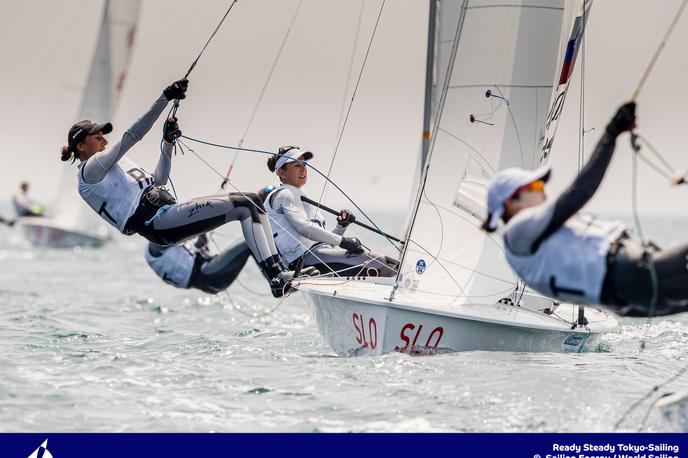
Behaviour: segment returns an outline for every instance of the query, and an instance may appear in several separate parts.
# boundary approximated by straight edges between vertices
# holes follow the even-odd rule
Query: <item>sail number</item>
[[[372,316],[366,322],[364,318],[361,314],[353,313],[352,318],[353,323],[356,333],[356,341],[365,348],[376,349],[378,341],[377,330],[377,325],[375,320]]]
[[[407,323],[402,326],[399,335],[400,345],[395,346],[394,350],[398,352],[414,354],[422,349],[437,349],[439,346],[444,334],[444,329],[440,326],[434,327],[428,332],[422,324]],[[352,321],[354,328],[356,342],[364,348],[373,349],[377,348],[378,342],[378,329],[376,321],[374,317],[366,318],[361,314],[357,313],[352,313]]]
[[[406,323],[402,328],[400,332],[400,338],[403,342],[403,346],[396,346],[394,351],[401,352],[414,352],[418,345],[422,345],[422,337],[419,343],[419,339],[423,333],[423,325],[416,325],[412,323]],[[444,332],[443,327],[439,326],[431,330],[427,335],[424,346],[426,348],[432,348],[437,349],[443,336]]]

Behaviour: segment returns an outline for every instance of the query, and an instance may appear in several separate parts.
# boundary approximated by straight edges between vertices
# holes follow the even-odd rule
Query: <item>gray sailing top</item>
[[[123,135],[121,140],[108,150],[97,153],[79,165],[78,180],[78,190],[84,201],[106,221],[125,234],[126,223],[137,209],[142,196],[150,186],[167,184],[171,167],[172,144],[163,141],[163,149],[154,172],[152,175],[124,156],[126,152],[147,134],[168,103],[164,96],[160,96],[143,116],[136,121]]]

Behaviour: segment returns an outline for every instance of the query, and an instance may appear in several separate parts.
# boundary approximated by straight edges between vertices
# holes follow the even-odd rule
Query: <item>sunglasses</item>
[[[542,180],[537,180],[527,184],[520,187],[516,190],[512,196],[512,198],[517,198],[519,194],[523,191],[544,192],[544,188],[545,182]]]

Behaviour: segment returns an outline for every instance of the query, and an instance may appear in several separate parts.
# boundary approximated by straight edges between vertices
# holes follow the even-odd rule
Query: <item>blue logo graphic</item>
[[[417,261],[416,266],[416,272],[419,274],[423,274],[426,269],[426,262],[422,259],[421,259]]]

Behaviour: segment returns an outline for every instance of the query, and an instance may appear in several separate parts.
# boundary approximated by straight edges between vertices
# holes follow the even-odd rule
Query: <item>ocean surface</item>
[[[605,336],[596,351],[582,354],[469,352],[416,357],[401,354],[346,358],[336,356],[319,335],[312,311],[302,295],[296,294],[281,303],[270,296],[255,266],[250,264],[226,295],[212,296],[171,287],[159,280],[145,264],[141,239],[120,237],[104,249],[51,250],[29,246],[19,230],[0,227],[0,427],[1,431],[254,432],[611,432],[626,410],[655,386],[676,374],[688,361],[688,314],[668,319],[621,319],[617,330]],[[658,413],[649,407],[659,394],[688,388],[688,377],[683,376],[643,401],[620,425],[621,431],[667,431]],[[665,245],[685,238],[684,222],[652,220],[643,229]]]

